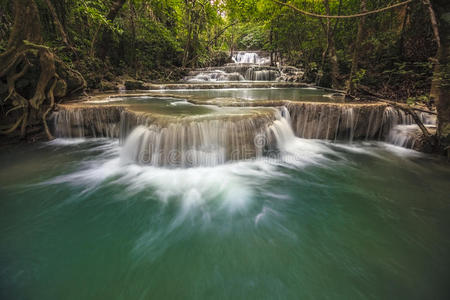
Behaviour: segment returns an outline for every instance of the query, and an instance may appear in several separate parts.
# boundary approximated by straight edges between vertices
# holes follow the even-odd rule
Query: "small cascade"
[[[296,139],[295,135],[292,129],[290,121],[291,121],[289,112],[286,107],[282,106],[280,110],[280,115],[267,130],[271,133],[276,142],[277,148],[280,152],[287,152],[291,143]]]
[[[148,164],[156,166],[175,167],[213,166],[233,161],[261,157],[269,145],[265,143],[270,140],[266,135],[267,129],[279,115],[274,108],[273,114],[257,114],[250,116],[236,118],[222,117],[215,119],[180,119],[166,123],[162,120],[150,118],[141,120],[141,125],[134,129],[125,141],[121,157],[123,162],[137,162],[141,164]]]
[[[411,116],[402,111],[398,111],[390,107],[386,109],[383,120],[389,130],[386,140],[389,143],[405,148],[414,149],[418,142],[422,141],[422,132]],[[429,129],[434,129],[436,122],[436,116],[422,112],[417,113],[417,114],[422,123]]]
[[[52,116],[53,120],[53,132],[54,136],[59,137],[78,138],[87,137],[118,138],[120,135],[120,127],[121,115],[124,110],[121,106],[99,106],[95,107],[83,106],[72,106],[60,106],[58,111],[54,112]]]
[[[292,124],[295,134],[299,137],[310,139],[345,140],[351,142],[355,139],[374,140],[385,140],[390,143],[400,146],[409,148],[413,148],[417,140],[422,138],[420,132],[412,117],[401,110],[385,105],[376,104],[358,105],[351,105],[328,103],[290,103],[288,107],[292,120]],[[419,118],[428,127],[433,128],[436,120],[432,115],[425,113],[418,113]]]
[[[203,71],[193,71],[189,73],[189,75],[184,78],[185,81],[192,82],[215,82],[220,81],[218,82],[237,81],[245,81],[245,79],[240,73],[236,72],[228,73],[224,71],[220,70],[212,70],[210,71],[207,70]]]
[[[299,74],[299,72],[295,73],[293,70],[299,70],[293,67],[288,67],[280,68],[269,65],[270,59],[266,56],[262,56],[262,52],[250,52],[238,51],[233,56],[233,62],[221,67],[207,68],[200,68],[192,70],[184,79],[184,81],[193,82],[212,82],[217,81],[224,82],[247,81],[276,81],[280,79],[283,81],[294,81],[292,78],[293,74]],[[285,76],[281,77],[283,70],[287,72]]]
[[[251,81],[274,81],[278,78],[280,74],[278,71],[265,69],[263,70],[259,70],[255,68],[248,68],[245,74],[245,79]]]
[[[417,125],[413,124],[414,125],[397,125],[393,127],[390,131],[386,140],[388,143],[407,148],[413,149],[417,140],[420,138],[420,133],[419,129]]]
[[[276,68],[268,66],[233,64],[229,64],[220,68],[216,68],[212,70],[208,69],[198,69],[190,71],[188,75],[184,77],[184,81],[193,82],[224,82],[247,81],[276,81],[280,76],[280,72]]]
[[[239,52],[235,52],[232,58],[234,62],[234,63],[241,64],[259,64],[257,65],[265,64],[269,64],[271,59],[267,56],[261,57],[258,53],[254,52],[250,52],[238,51]]]
[[[295,134],[299,137],[310,139],[343,140],[352,141],[355,139],[372,139],[378,136],[379,133],[383,132],[382,119],[386,105],[347,105],[332,103],[292,103],[288,105],[288,109],[292,118],[292,124]]]

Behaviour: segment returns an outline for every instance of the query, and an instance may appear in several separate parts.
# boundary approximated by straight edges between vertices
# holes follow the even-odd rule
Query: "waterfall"
[[[80,106],[82,107],[68,105],[64,106],[60,105],[58,111],[54,112],[52,116],[53,120],[53,134],[57,137],[79,138],[84,137],[94,137],[115,138],[120,137],[120,127],[121,115],[125,110],[119,106],[106,106],[96,107]]]
[[[387,142],[395,145],[407,148],[414,149],[418,142],[422,140],[422,134],[417,124],[416,125],[412,116],[408,115],[403,111],[396,110],[390,107],[385,110],[385,114],[383,117],[383,122],[385,122],[389,132],[386,138]],[[429,129],[434,129],[436,122],[436,117],[430,114],[421,112],[417,114],[422,123]]]
[[[384,134],[384,131],[381,120],[384,115],[384,111],[387,105],[370,104],[362,105],[351,105],[332,103],[292,103],[287,106],[292,118],[292,124],[295,134],[299,137],[310,139],[345,140],[352,142],[355,139],[372,139],[377,137],[377,134]]]
[[[265,143],[272,141],[267,135],[267,128],[280,115],[274,108],[271,114],[257,114],[239,118],[221,117],[214,119],[179,119],[169,123],[165,123],[154,119],[149,119],[145,125],[141,125],[134,129],[124,143],[121,159],[125,162],[137,162],[143,164],[150,164],[155,166],[174,167],[213,166],[232,161],[261,157],[266,149],[271,146]]]
[[[418,133],[418,126],[414,124],[415,125],[397,125],[393,127],[390,131],[388,136],[386,140],[390,143],[399,146],[412,149],[415,145],[416,141],[421,137]]]
[[[292,103],[287,106],[293,120],[292,124],[295,134],[299,137],[311,139],[344,140],[351,142],[355,139],[371,140],[372,139],[385,140],[390,143],[404,147],[413,148],[416,140],[420,137],[417,126],[412,117],[403,111],[389,106],[377,104],[356,105],[348,104],[322,103]],[[435,118],[426,113],[419,113],[418,115],[422,122],[429,127],[433,127],[435,123]]]
[[[259,70],[254,68],[250,68],[246,70],[245,78],[246,80],[253,81],[274,81],[278,78],[280,73],[278,71],[272,70]]]
[[[413,148],[421,135],[417,133],[417,127],[414,123],[412,117],[399,110],[383,104],[348,104],[301,102],[292,102],[278,108],[251,109],[241,108],[242,114],[216,114],[185,116],[171,116],[129,111],[125,106],[113,105],[96,106],[64,105],[58,106],[59,110],[53,113],[53,134],[58,137],[97,137],[120,138],[123,146],[122,160],[168,167],[212,166],[232,161],[254,158],[285,152],[293,153],[290,149],[297,149],[311,146],[304,143],[300,146],[298,137],[305,139],[319,139],[352,141],[357,140],[385,140],[390,143],[405,147]],[[423,112],[419,117],[430,128],[435,120]]]
[[[190,72],[190,74],[184,78],[185,81],[192,82],[214,82],[221,81],[225,82],[230,81],[244,81],[245,79],[240,73],[236,72],[228,73],[224,71],[220,70],[213,70],[209,71],[199,71],[201,72],[196,71]]]
[[[234,54],[232,58],[234,62],[234,63],[243,64],[265,64],[269,63],[270,59],[266,57],[261,57],[258,53],[254,52],[247,52],[239,51]]]
[[[277,149],[283,153],[288,151],[290,145],[296,138],[291,126],[290,122],[290,118],[289,111],[284,107],[282,107],[280,116],[269,126],[268,130],[272,133],[277,145]]]
[[[257,52],[243,52],[239,51],[234,54],[233,59],[234,63],[228,64],[222,67],[208,68],[200,68],[192,70],[183,80],[190,82],[210,82],[245,81],[243,80],[252,81],[275,81],[280,77],[281,73],[279,69],[268,65],[269,59],[266,57],[261,57]],[[292,70],[297,68],[291,67]]]

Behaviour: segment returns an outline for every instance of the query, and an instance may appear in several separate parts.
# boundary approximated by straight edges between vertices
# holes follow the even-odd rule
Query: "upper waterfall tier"
[[[299,82],[303,76],[303,72],[295,67],[284,66],[284,67],[279,66],[275,67],[270,65],[270,60],[267,55],[263,56],[264,52],[251,52],[237,51],[232,57],[234,62],[221,67],[201,68],[192,70],[184,79],[185,81],[192,82],[215,82],[220,81],[224,82],[241,81],[284,81]]]
[[[183,79],[189,82],[200,82],[231,81],[276,81],[281,75],[280,71],[275,67],[255,65],[245,64],[229,64],[225,66],[213,68],[200,68],[189,72],[188,76]]]
[[[233,54],[232,58],[235,63],[242,64],[268,64],[270,63],[270,59],[268,55],[266,53],[258,52],[252,52],[238,51]],[[263,56],[263,54],[266,54],[266,55]]]

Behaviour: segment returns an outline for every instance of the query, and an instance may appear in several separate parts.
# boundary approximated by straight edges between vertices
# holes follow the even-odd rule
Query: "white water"
[[[279,71],[266,65],[271,61],[266,57],[261,57],[257,52],[243,52],[239,51],[234,54],[233,59],[234,63],[225,65],[227,67],[220,69],[198,69],[191,72],[184,79],[185,81],[192,82],[223,82],[246,81],[274,81],[281,76]]]
[[[247,210],[265,184],[271,180],[290,175],[282,170],[287,168],[308,172],[308,166],[319,165],[323,168],[333,168],[341,162],[348,163],[345,152],[369,155],[382,159],[387,159],[385,152],[391,153],[399,159],[419,155],[421,153],[383,143],[339,144],[313,139],[297,138],[293,132],[291,115],[286,107],[281,107],[278,111],[274,111],[274,119],[262,122],[260,128],[253,122],[227,127],[225,121],[214,120],[201,122],[177,123],[165,128],[154,126],[139,126],[133,130],[121,147],[117,141],[107,142],[93,149],[92,153],[102,153],[91,160],[85,161],[78,171],[52,179],[44,184],[56,184],[65,183],[83,187],[82,194],[89,194],[105,186],[124,186],[123,195],[124,200],[137,193],[146,197],[156,199],[167,204],[172,201],[180,201],[179,210],[170,227],[172,231],[193,218],[209,224],[212,219],[222,215],[238,213]],[[231,145],[237,149],[243,148],[241,143],[248,144],[253,150],[260,149],[249,158],[233,159],[227,155]],[[253,220],[256,225],[277,215],[276,211],[266,207]],[[66,141],[58,140],[48,145],[56,147],[66,146]],[[245,139],[239,140],[239,132],[244,132]],[[173,160],[166,164],[164,155]],[[230,140],[225,133],[230,134],[235,137]],[[170,156],[171,150],[175,150],[176,156]]]
[[[261,57],[258,53],[254,52],[247,52],[239,51],[234,54],[232,58],[235,63],[242,64],[267,64],[270,62],[269,58],[265,57]]]
[[[168,133],[167,131],[151,132],[151,129],[140,126],[134,129],[122,147],[116,142],[107,143],[100,146],[103,150],[102,154],[89,161],[84,162],[81,170],[56,178],[44,184],[55,184],[66,183],[84,187],[83,193],[90,193],[104,185],[113,185],[122,184],[127,187],[124,191],[127,197],[133,194],[142,192],[151,187],[158,199],[163,202],[167,202],[173,199],[181,199],[181,209],[173,225],[183,222],[193,209],[202,211],[202,218],[207,222],[212,216],[212,211],[204,211],[200,209],[209,201],[220,199],[219,210],[214,213],[224,211],[233,212],[245,210],[254,197],[256,190],[270,178],[286,176],[279,171],[279,167],[302,168],[312,164],[320,164],[330,160],[323,155],[335,153],[326,143],[315,140],[300,139],[295,136],[290,125],[289,113],[286,108],[282,108],[280,112],[276,112],[276,121],[267,124],[265,133],[260,132],[263,139],[262,143],[272,143],[276,150],[272,155],[267,156],[260,154],[250,159],[238,161],[226,161],[223,150],[219,148],[195,152],[194,159],[188,164],[183,166],[180,161],[171,166],[165,165],[161,167],[161,163],[154,156],[150,164],[143,164],[135,159],[142,149],[142,145],[146,145],[149,139],[155,138],[155,143],[148,144],[152,147],[162,147],[161,137]],[[221,140],[214,137],[215,132],[203,132],[205,139],[213,145]],[[259,222],[265,215],[260,215],[255,222]],[[255,137],[254,144],[259,145],[260,141]],[[173,145],[177,148],[176,138]],[[54,143],[54,146],[66,143]]]
[[[200,72],[200,73],[188,78],[186,78],[187,81],[192,82],[219,82],[240,81],[245,81],[246,79],[240,74],[236,72],[230,73],[226,73],[225,71],[219,70],[212,70],[210,71]]]
[[[251,115],[245,118],[231,119],[222,116],[216,119],[196,120],[187,120],[181,119],[166,125],[152,124],[135,128],[128,137],[125,142],[122,155],[122,160],[128,162],[137,162],[141,164],[148,164],[156,166],[175,167],[216,166],[227,162],[261,157],[269,149],[275,149],[278,142],[273,140],[270,133],[269,126],[282,126],[280,122],[273,122],[274,119],[285,120],[277,110],[273,109],[272,115]],[[292,131],[290,127],[282,129]]]
[[[422,134],[418,125],[417,126],[410,115],[406,116],[402,111],[399,117],[391,118],[391,122],[389,126],[390,130],[388,135],[386,139],[387,142],[394,145],[406,148],[413,149],[417,142],[421,137]],[[418,115],[420,119],[425,126],[430,129],[435,128],[436,120],[436,116],[425,113],[419,113]],[[387,114],[393,114],[393,110],[387,110]]]
[[[90,193],[99,188],[109,185],[125,185],[124,197],[150,190],[155,197],[166,204],[175,198],[182,204],[173,225],[181,224],[186,218],[200,214],[205,223],[218,214],[225,212],[233,213],[247,209],[255,197],[259,188],[268,180],[287,176],[280,168],[304,169],[316,164],[330,169],[341,160],[345,161],[345,151],[384,158],[384,154],[378,154],[380,148],[402,158],[420,153],[382,143],[356,144],[334,144],[329,142],[311,139],[304,139],[296,137],[293,132],[289,113],[286,108],[282,108],[273,122],[267,125],[263,143],[272,143],[277,151],[240,161],[226,161],[221,149],[211,149],[206,152],[197,152],[196,164],[191,164],[189,168],[174,166],[161,166],[155,161],[155,165],[138,163],[135,159],[141,146],[153,133],[149,133],[147,128],[137,127],[131,134],[124,145],[120,146],[117,141],[102,143],[99,147],[92,149],[93,153],[101,151],[99,156],[84,162],[78,171],[52,179],[44,184],[56,184],[65,183],[84,187],[83,193]],[[207,202],[219,200],[219,210],[205,210]],[[256,224],[269,215],[275,213],[265,210],[254,219]],[[67,142],[58,139],[48,146],[57,147],[64,146]],[[197,214],[189,214],[193,209]]]
[[[123,141],[128,137],[126,145],[130,150],[128,156],[128,160],[158,166],[189,167],[196,166],[213,166],[232,161],[271,155],[282,149],[277,146],[275,135],[279,139],[284,137],[280,133],[287,134],[287,129],[274,128],[273,123],[282,128],[288,122],[290,131],[298,137],[310,139],[333,140],[343,140],[351,143],[354,140],[385,140],[392,144],[412,149],[420,137],[420,133],[412,118],[402,111],[383,106],[367,107],[363,106],[339,105],[331,103],[318,105],[298,102],[300,103],[290,104],[279,112],[274,108],[265,112],[257,110],[241,116],[242,108],[233,108],[234,115],[228,115],[224,109],[215,107],[217,115],[206,115],[200,118],[173,117],[169,119],[163,118],[154,118],[125,112],[113,107],[98,108],[62,109],[54,114],[55,136],[60,137],[78,138],[60,142],[67,144],[83,142],[86,137],[119,138]],[[418,115],[424,124],[430,128],[434,126],[435,118],[423,113]]]

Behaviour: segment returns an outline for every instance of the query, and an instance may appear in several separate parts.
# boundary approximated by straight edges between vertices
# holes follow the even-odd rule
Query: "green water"
[[[182,117],[205,115],[215,115],[219,116],[228,115],[238,115],[251,114],[256,112],[271,111],[271,109],[267,108],[237,107],[219,107],[212,105],[204,105],[192,104],[185,99],[181,99],[168,97],[140,96],[138,97],[123,97],[105,98],[104,100],[96,101],[92,101],[87,104],[96,105],[94,106],[105,104],[125,104],[130,110],[138,112],[154,113],[164,115]]]
[[[118,104],[125,104],[132,110],[142,112],[148,112],[167,115],[201,115],[214,113],[216,110],[211,107],[203,105],[195,105],[190,103],[183,99],[179,99],[167,97],[138,96],[140,97],[124,97],[108,98],[98,101],[92,101],[91,104],[94,105],[111,103]]]
[[[192,95],[198,98],[204,99],[221,98],[237,98],[247,100],[281,100],[302,101],[325,102],[340,102],[344,99],[327,97],[332,93],[320,89],[310,88],[237,88],[235,89],[216,89],[184,90],[163,90],[160,92],[165,93],[187,95]]]
[[[450,251],[450,169],[447,162],[381,143],[345,145],[298,139],[298,158],[292,161],[288,159],[247,161],[209,168],[160,169],[149,166],[125,165],[120,164],[120,147],[117,142],[104,140],[57,140],[51,143],[8,147],[0,150],[0,299],[449,299]]]

